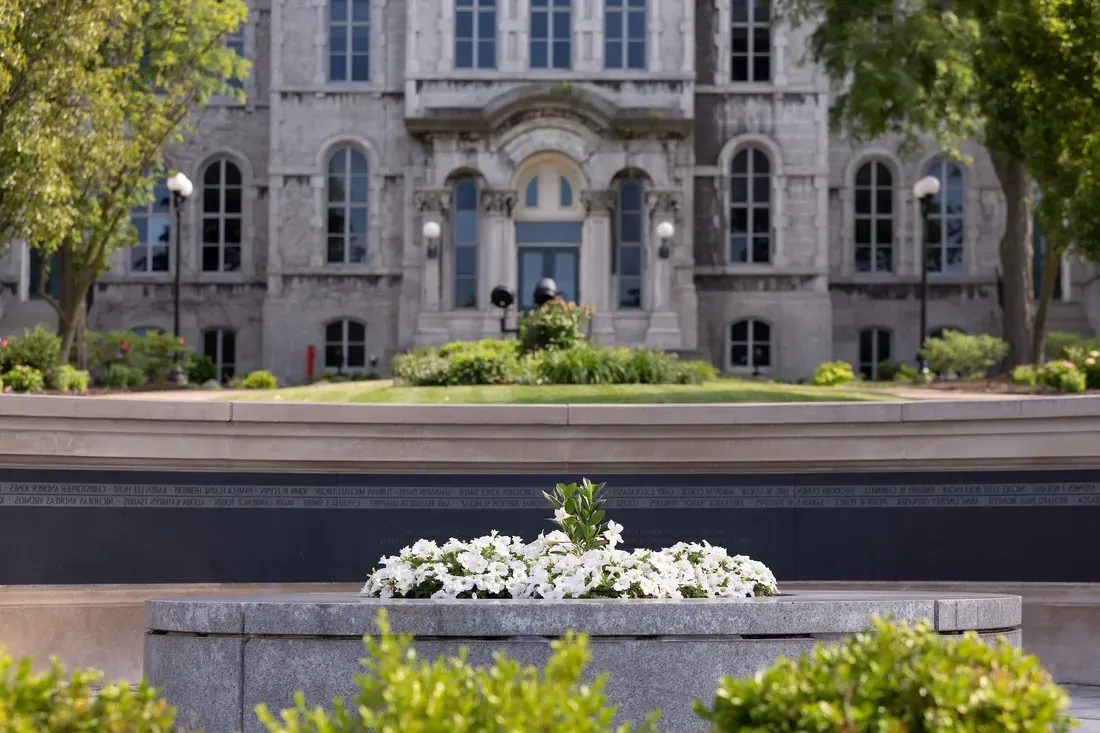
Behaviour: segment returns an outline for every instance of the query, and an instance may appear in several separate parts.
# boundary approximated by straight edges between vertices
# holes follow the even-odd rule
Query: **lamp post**
[[[426,257],[433,260],[438,257],[438,241],[441,236],[441,227],[438,222],[429,220],[424,223],[422,229],[422,233],[426,243]]]
[[[193,192],[193,185],[189,178],[180,171],[166,180],[166,186],[172,195],[175,214],[175,227],[174,277],[173,300],[173,334],[178,341],[180,337],[180,298],[182,233],[181,228],[181,216],[183,205]],[[173,378],[177,384],[185,383],[185,376],[179,364],[179,353],[177,350],[172,356],[175,363]]]
[[[928,374],[928,366],[927,361],[923,354],[927,339],[928,259],[928,237],[927,232],[929,215],[933,198],[939,193],[941,186],[939,179],[933,176],[926,176],[918,181],[913,188],[914,197],[920,202],[921,222],[921,263],[920,306],[920,339],[918,351],[918,363],[921,375]]]
[[[671,221],[662,221],[657,224],[656,231],[659,241],[658,255],[660,259],[668,259],[671,253],[671,240],[675,233],[675,227]]]
[[[518,333],[518,327],[508,328],[507,323],[508,311],[515,302],[515,296],[506,286],[498,285],[491,291],[490,302],[496,307],[501,309],[500,328],[502,335],[507,334]],[[534,304],[537,309],[559,295],[554,279],[547,277],[543,277],[536,284],[532,295]]]

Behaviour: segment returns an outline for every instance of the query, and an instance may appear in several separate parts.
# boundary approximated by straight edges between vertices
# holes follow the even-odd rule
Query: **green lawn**
[[[748,403],[866,401],[885,401],[899,399],[889,394],[843,387],[818,387],[739,379],[721,379],[701,385],[626,385],[604,386],[580,385],[452,387],[413,387],[395,386],[388,380],[369,382],[333,383],[249,393],[224,398],[232,400],[322,402],[390,403],[521,404],[610,403]]]

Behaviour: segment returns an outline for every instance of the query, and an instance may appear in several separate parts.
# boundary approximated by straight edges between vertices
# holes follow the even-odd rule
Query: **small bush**
[[[145,375],[139,368],[123,363],[116,363],[108,365],[103,374],[103,382],[105,386],[116,389],[124,389],[143,385],[145,381]]]
[[[46,388],[63,392],[74,392],[81,393],[87,390],[89,382],[89,372],[77,369],[69,364],[65,364],[60,366],[52,368],[44,374],[44,379]]]
[[[811,381],[814,386],[840,386],[854,381],[855,377],[851,364],[843,361],[834,361],[820,364],[815,370]]]
[[[928,360],[931,371],[940,376],[956,375],[963,378],[975,379],[984,377],[990,368],[1004,360],[1008,352],[1008,344],[1001,339],[985,334],[971,335],[949,330],[944,332],[942,338],[930,338],[921,353],[922,357]]]
[[[631,725],[614,726],[616,708],[606,703],[606,674],[589,683],[583,677],[591,656],[585,637],[568,634],[564,639],[551,642],[553,653],[544,670],[519,664],[501,653],[487,669],[469,665],[464,648],[456,658],[439,658],[431,662],[419,658],[411,648],[411,635],[392,636],[385,611],[378,613],[379,639],[365,637],[367,673],[354,675],[358,689],[349,705],[337,697],[330,712],[307,705],[301,691],[295,694],[296,707],[284,711],[278,719],[262,704],[256,707],[257,718],[270,733],[363,733],[367,731],[446,731],[450,733],[613,733],[628,733]],[[658,716],[654,712],[638,731],[650,733]]]
[[[913,626],[875,619],[872,630],[851,636],[836,646],[819,645],[798,661],[782,658],[769,668],[748,679],[723,678],[711,709],[696,701],[695,710],[710,723],[710,733],[741,731],[926,731],[1064,733],[1073,725],[1066,712],[1070,700],[1035,658],[1001,640],[989,646],[971,631],[960,637],[939,635],[926,620]]]
[[[1100,389],[1100,350],[1094,349],[1088,350],[1084,347],[1066,347],[1066,358],[1070,361],[1085,375],[1087,389]]]
[[[707,362],[680,362],[677,356],[658,349],[603,348],[585,342],[568,349],[557,349],[538,352],[531,357],[531,369],[535,382],[540,384],[603,385],[630,384],[696,384],[716,378],[718,372]]]
[[[36,393],[44,390],[44,378],[42,372],[37,369],[21,364],[16,364],[3,377],[3,383],[14,392],[21,393]]]
[[[174,721],[176,710],[157,697],[157,691],[143,682],[136,686],[125,683],[114,683],[95,689],[102,675],[94,670],[78,671],[69,674],[54,660],[45,672],[33,673],[30,659],[17,662],[0,647],[0,719],[4,731],[35,731],[59,733],[169,733],[175,730]]]
[[[258,370],[250,373],[239,382],[239,386],[244,389],[257,390],[276,389],[278,386],[278,380],[270,371],[262,370]]]
[[[712,381],[718,378],[718,370],[712,363],[704,361],[692,360],[680,362],[679,367],[678,382],[681,384],[701,384],[705,382]]]
[[[520,317],[518,332],[521,349],[525,352],[570,348],[585,339],[585,329],[593,311],[588,307],[556,298],[535,309],[527,312]]]
[[[1050,361],[1040,368],[1037,375],[1037,382],[1066,393],[1078,393],[1086,390],[1086,375],[1073,362],[1066,360]]]
[[[900,362],[896,360],[888,360],[881,361],[878,365],[878,379],[881,381],[894,381],[898,376],[904,365]]]
[[[516,383],[523,380],[524,370],[517,342],[512,340],[484,340],[475,342],[451,342],[437,349],[429,347],[415,349],[394,358],[393,366],[394,374],[412,386],[467,386]]]
[[[1071,349],[1087,352],[1096,350],[1100,350],[1100,338],[1087,338],[1078,333],[1061,331],[1053,331],[1048,333],[1046,341],[1046,355],[1048,360],[1058,360],[1071,358],[1070,353]]]
[[[0,393],[3,393],[4,389],[3,375],[4,374],[0,373]]]
[[[61,339],[53,332],[40,325],[32,329],[25,329],[23,335],[9,340],[6,350],[10,368],[19,365],[30,367],[40,372],[44,373],[59,363],[61,356]]]
[[[1021,365],[1014,368],[1011,374],[1011,379],[1014,384],[1033,387],[1037,385],[1039,381],[1039,374],[1037,369],[1031,365]]]
[[[207,354],[190,354],[185,363],[185,370],[187,381],[191,384],[204,384],[213,380],[216,380],[217,374],[216,366],[213,360]]]
[[[921,376],[917,369],[908,365],[902,364],[898,370],[894,378],[895,381],[917,382]]]
[[[174,371],[177,358],[184,359],[190,351],[181,338],[153,330],[141,335],[131,331],[114,331],[105,333],[89,333],[87,339],[90,349],[90,365],[96,373],[105,376],[107,369],[114,364],[122,364],[141,371],[145,380],[155,383],[164,383],[170,380]]]
[[[10,369],[12,365],[10,357],[10,352],[9,343],[5,338],[0,338],[0,375]]]

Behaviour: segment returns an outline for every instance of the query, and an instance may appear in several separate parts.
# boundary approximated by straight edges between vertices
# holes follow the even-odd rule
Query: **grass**
[[[759,403],[885,401],[899,399],[886,393],[843,387],[819,387],[740,379],[720,379],[700,385],[574,385],[528,386],[509,385],[470,387],[417,387],[395,386],[388,380],[369,382],[329,383],[250,393],[226,398],[231,400],[318,402],[454,404],[469,404],[692,403]]]

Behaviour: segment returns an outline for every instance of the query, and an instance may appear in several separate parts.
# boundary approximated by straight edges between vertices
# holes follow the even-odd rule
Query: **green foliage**
[[[173,733],[176,710],[157,697],[157,691],[143,682],[136,686],[121,682],[107,684],[97,691],[95,687],[101,678],[101,673],[91,670],[68,673],[56,660],[52,660],[48,670],[38,673],[33,672],[30,658],[16,661],[0,646],[0,728],[11,733]]]
[[[12,364],[10,356],[10,350],[9,343],[5,338],[0,338],[0,375],[11,368]]]
[[[1087,389],[1100,389],[1100,348],[1089,348],[1091,344],[1084,346],[1067,348],[1067,357],[1085,376]]]
[[[523,314],[520,318],[518,328],[520,347],[523,352],[571,348],[585,338],[585,330],[592,313],[591,308],[557,298]]]
[[[139,371],[143,376],[143,382],[164,383],[170,380],[178,359],[185,359],[190,351],[182,339],[154,330],[140,335],[133,331],[115,331],[104,333],[87,333],[87,339],[90,349],[90,365],[95,371],[103,373],[112,365],[125,365]]]
[[[850,383],[856,379],[851,364],[843,361],[834,361],[820,364],[815,370],[811,382],[814,386],[838,386]]]
[[[555,517],[552,521],[566,534],[578,553],[582,554],[590,550],[606,547],[609,543],[608,531],[609,524],[602,521],[607,514],[603,507],[605,500],[605,483],[595,484],[585,477],[580,484],[557,484],[552,494],[544,491],[543,495],[555,509]]]
[[[902,363],[896,360],[889,359],[883,361],[878,364],[878,379],[881,381],[893,381],[898,378],[904,366]]]
[[[14,392],[21,393],[36,393],[44,390],[44,378],[41,371],[32,367],[16,363],[3,377],[3,383]]]
[[[258,370],[250,373],[243,378],[239,383],[240,388],[254,390],[261,390],[276,389],[278,386],[278,380],[270,371],[264,370]]]
[[[1048,334],[1046,340],[1046,354],[1048,360],[1070,359],[1069,349],[1075,349],[1086,351],[1100,350],[1100,337],[1087,338],[1078,333],[1062,331],[1053,331]]]
[[[55,390],[63,392],[70,392],[81,393],[87,390],[90,379],[89,373],[66,364],[52,368],[44,374],[45,385],[47,389]]]
[[[213,360],[207,354],[190,354],[185,363],[185,371],[188,382],[192,384],[203,384],[216,379],[217,373],[216,366]]]
[[[12,339],[8,341],[7,358],[12,366],[21,365],[31,367],[43,373],[56,366],[60,362],[61,348],[61,339],[54,333],[40,325],[32,329],[25,329],[23,335]]]
[[[1014,384],[1033,387],[1037,385],[1039,381],[1039,371],[1032,365],[1020,365],[1012,370],[1011,375],[1011,379]]]
[[[296,707],[283,711],[278,719],[263,705],[257,706],[256,714],[269,733],[383,733],[444,731],[453,733],[629,733],[631,724],[613,725],[616,709],[606,703],[605,675],[588,684],[583,677],[591,656],[585,637],[571,634],[550,643],[554,652],[542,672],[535,667],[522,665],[499,653],[489,668],[477,668],[469,665],[465,648],[454,658],[441,657],[431,662],[419,659],[411,647],[411,636],[391,634],[387,616],[383,610],[378,616],[379,639],[365,637],[367,673],[355,675],[358,690],[350,704],[337,697],[330,711],[307,705],[301,692],[295,695]],[[652,714],[638,733],[652,733],[657,714]]]
[[[1046,363],[1037,372],[1037,382],[1066,393],[1077,393],[1085,391],[1087,384],[1086,374],[1071,361],[1065,360],[1057,360]]]
[[[898,381],[917,382],[921,377],[921,376],[917,369],[903,363],[895,376],[895,380]]]
[[[424,347],[396,356],[393,362],[393,369],[396,376],[413,386],[450,386],[508,384],[522,381],[525,369],[519,352],[518,343],[513,340],[484,340],[475,342],[451,342],[439,348]]]
[[[1004,360],[1008,352],[1008,346],[1005,341],[986,334],[970,335],[955,331],[946,330],[941,338],[929,338],[924,349],[920,350],[921,356],[928,360],[931,371],[940,376],[957,375],[963,378],[974,379],[984,377],[989,369]]]
[[[111,388],[122,389],[139,386],[145,384],[145,374],[138,368],[122,362],[108,365],[104,371],[102,379],[104,385]]]
[[[740,732],[744,733],[850,731],[913,731],[975,733],[1041,733],[1070,731],[1072,724],[1066,713],[1069,700],[1036,659],[1002,640],[989,646],[972,631],[962,636],[939,635],[926,620],[913,625],[874,619],[873,627],[834,646],[817,645],[812,653],[794,661],[782,657],[769,668],[748,679],[723,678],[711,709],[697,702],[694,709],[710,723],[710,733]]]

